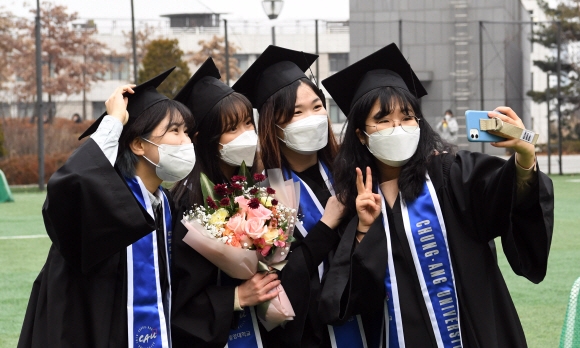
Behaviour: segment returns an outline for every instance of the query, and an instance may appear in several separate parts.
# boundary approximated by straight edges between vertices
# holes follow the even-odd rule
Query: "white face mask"
[[[285,143],[287,147],[301,154],[312,154],[325,147],[328,141],[328,115],[311,115],[298,121],[288,124],[284,129],[277,125],[284,133],[284,139],[278,138]]]
[[[393,167],[400,167],[407,163],[416,151],[420,137],[420,127],[409,133],[400,126],[394,128],[393,134],[387,135],[381,134],[378,132],[369,135],[365,132],[368,137],[368,149],[377,159],[386,164]]]
[[[444,117],[446,121],[449,121],[451,118],[451,116],[447,114],[444,116]]]
[[[248,130],[243,133],[225,145],[220,143],[223,147],[220,151],[221,159],[227,163],[234,166],[240,166],[244,161],[247,166],[252,166],[257,148],[258,137],[254,130]]]
[[[158,147],[159,159],[159,163],[157,164],[153,163],[150,159],[143,155],[144,158],[156,167],[156,175],[162,180],[168,182],[175,182],[184,179],[191,171],[195,165],[196,157],[194,147],[192,143],[179,145],[173,145],[163,144],[159,145],[143,138],[142,139]]]

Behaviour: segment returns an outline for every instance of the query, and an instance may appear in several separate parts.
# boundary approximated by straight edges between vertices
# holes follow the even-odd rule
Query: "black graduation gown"
[[[128,347],[127,314],[126,247],[155,230],[155,222],[134,196],[123,179],[112,166],[97,144],[89,138],[48,181],[47,196],[42,210],[46,230],[52,242],[46,262],[34,283],[19,340],[18,347]],[[166,279],[165,267],[161,267],[161,279]],[[164,244],[163,236],[157,240]]]
[[[285,324],[284,328],[278,327],[267,333],[266,339],[269,347],[286,347],[290,348],[303,347],[330,347],[330,343],[327,326],[318,318],[318,303],[320,292],[320,283],[318,269],[318,265],[327,259],[330,251],[334,250],[339,240],[339,235],[322,222],[318,222],[308,233],[307,238],[303,237],[299,230],[295,229],[294,236],[297,240],[291,244],[291,251],[287,259],[289,261],[280,274],[281,281],[295,312],[295,318]],[[300,173],[296,173],[311,189],[324,208],[331,195],[320,173],[318,163]]]
[[[494,237],[501,237],[503,249],[513,271],[535,283],[542,281],[545,275],[553,228],[553,188],[551,180],[539,171],[525,200],[516,205],[516,172],[514,155],[507,161],[486,155],[461,151],[455,156],[444,154],[433,158],[428,168],[444,216],[459,305],[461,335],[464,347],[527,347],[526,340],[515,308],[506,285],[488,244]],[[380,337],[372,336],[370,327],[381,322],[385,293],[384,279],[387,265],[387,243],[380,216],[371,227],[361,243],[357,245],[355,238],[358,220],[355,216],[346,229],[333,259],[323,287],[319,313],[325,322],[341,323],[355,314],[362,314],[365,331],[370,342],[369,347],[375,347]],[[405,236],[399,198],[388,213],[394,260],[399,292],[405,342],[407,347],[436,347],[435,338],[422,296],[409,245]]]
[[[192,209],[188,199],[185,195],[179,205],[174,219],[172,259],[172,339],[173,347],[180,348],[209,347],[222,348],[227,344],[229,332],[237,324],[237,314],[234,310],[235,285],[218,285],[218,277],[219,269],[195,250],[185,243],[183,239],[188,231],[181,222],[184,212]]]
[[[229,285],[218,284],[219,269],[204,257],[183,241],[187,230],[180,221],[185,211],[192,208],[185,197],[179,204],[173,234],[172,290],[173,294],[172,311],[172,339],[174,347],[210,347],[223,348],[227,342],[230,329],[237,327],[238,313],[233,310],[235,285]],[[320,286],[317,267],[337,244],[339,239],[338,235],[320,221],[309,233],[307,238],[303,238],[299,231],[295,230],[294,235],[298,240],[292,243],[287,265],[281,273],[280,278],[297,316],[285,325],[285,329],[276,328],[268,333],[259,322],[263,346],[268,348],[289,347],[326,347],[328,340],[325,326],[317,318],[317,299]],[[299,174],[313,190],[324,206],[330,195],[316,165],[304,172]],[[308,176],[313,176],[316,180],[311,180]]]

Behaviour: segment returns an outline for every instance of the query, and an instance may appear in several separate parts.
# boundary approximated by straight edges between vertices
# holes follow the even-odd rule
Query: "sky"
[[[210,10],[219,13],[227,13],[223,18],[240,20],[240,19],[264,21],[268,21],[261,4],[262,0],[134,0],[135,19],[155,19],[164,14],[197,12]],[[284,0],[283,8],[277,21],[284,21],[302,19],[340,20],[349,19],[349,0]],[[111,18],[120,19],[131,19],[131,9],[130,0],[48,0],[53,3],[67,6],[71,12],[78,12],[79,17],[85,19],[107,19]],[[0,6],[19,16],[32,16],[28,10],[36,7],[36,1],[26,0],[0,0]]]

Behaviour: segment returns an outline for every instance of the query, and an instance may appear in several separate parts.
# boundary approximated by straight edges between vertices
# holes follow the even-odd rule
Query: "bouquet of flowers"
[[[201,206],[194,206],[190,211],[185,213],[182,222],[188,230],[184,241],[232,278],[249,279],[257,272],[268,271],[270,267],[280,271],[285,264],[290,245],[294,239],[292,235],[296,219],[299,189],[295,185],[292,180],[284,181],[280,170],[270,170],[268,179],[263,174],[255,174],[251,178],[243,164],[239,175],[232,177],[230,184],[213,184],[202,172],[200,181],[205,204]],[[258,316],[268,331],[295,316],[287,296],[281,285],[277,287],[280,294],[275,298],[258,306]]]

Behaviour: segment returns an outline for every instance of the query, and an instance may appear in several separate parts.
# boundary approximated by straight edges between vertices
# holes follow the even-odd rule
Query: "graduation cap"
[[[124,97],[128,98],[127,110],[129,114],[129,119],[125,127],[132,123],[148,108],[161,101],[169,99],[155,89],[164,81],[175,68],[174,67],[133,88],[134,94],[124,93]],[[105,111],[79,138],[79,140],[94,133],[107,114]]]
[[[191,111],[198,126],[202,120],[217,103],[224,98],[235,91],[220,80],[221,76],[212,58],[211,57],[206,60],[173,99],[186,105]]]
[[[297,80],[306,77],[305,72],[319,56],[317,55],[283,48],[276,46],[270,45],[248,69],[232,87],[235,91],[245,95],[256,109],[260,109],[267,99],[281,89],[291,84]]]
[[[329,77],[321,82],[343,112],[348,115],[353,105],[365,94],[374,89],[382,87],[393,87],[403,89],[413,94],[418,98],[428,94],[396,45],[392,43]]]

